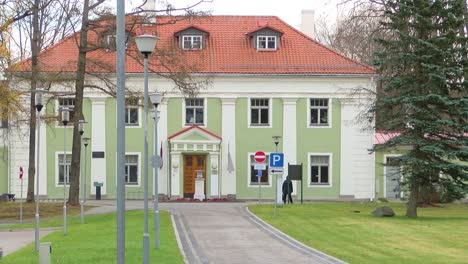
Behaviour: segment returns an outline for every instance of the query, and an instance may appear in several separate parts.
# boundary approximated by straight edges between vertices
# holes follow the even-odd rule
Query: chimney
[[[315,13],[314,10],[302,10],[301,15],[302,20],[301,21],[301,31],[307,35],[312,38],[315,38],[315,32],[314,13]]]
[[[156,1],[158,0],[147,0],[143,7],[143,10],[156,10]],[[145,15],[150,23],[156,23],[156,13],[152,12],[145,12]]]

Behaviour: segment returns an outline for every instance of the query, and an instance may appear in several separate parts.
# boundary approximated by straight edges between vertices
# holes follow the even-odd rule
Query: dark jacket
[[[287,179],[283,182],[282,188],[282,192],[285,194],[291,194],[293,192],[293,188],[292,181]],[[289,184],[289,188],[288,190],[288,186]]]

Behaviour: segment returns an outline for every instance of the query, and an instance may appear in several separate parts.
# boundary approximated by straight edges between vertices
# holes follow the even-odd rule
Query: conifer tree
[[[468,187],[468,81],[466,77],[468,72],[467,47],[467,36],[464,24],[466,14],[463,0],[383,0],[385,19],[383,25],[391,30],[393,37],[385,40],[379,40],[383,48],[376,54],[375,63],[377,67],[383,74],[384,95],[377,100],[386,108],[392,110],[381,113],[390,129],[400,129],[400,134],[380,147],[386,149],[401,145],[410,146],[410,150],[396,161],[403,171],[403,184],[409,192],[406,216],[417,217],[417,209],[422,196],[428,189],[447,189],[459,195],[457,199],[466,195]]]

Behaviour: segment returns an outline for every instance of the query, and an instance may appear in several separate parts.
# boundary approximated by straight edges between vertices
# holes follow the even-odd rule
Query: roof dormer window
[[[116,34],[114,33],[107,33],[103,36],[102,41],[102,45],[107,49],[114,51],[116,50]]]
[[[182,36],[182,48],[185,50],[198,50],[202,49],[202,36],[200,35],[186,35]]]
[[[277,49],[276,44],[276,36],[257,36],[257,49],[260,50],[275,50]]]
[[[105,48],[108,51],[116,51],[116,43],[117,35],[115,31],[116,30],[109,30],[101,33],[100,37],[100,41],[101,47]],[[133,41],[134,34],[131,32],[126,31],[128,32],[125,32],[125,46],[127,49],[128,44]]]

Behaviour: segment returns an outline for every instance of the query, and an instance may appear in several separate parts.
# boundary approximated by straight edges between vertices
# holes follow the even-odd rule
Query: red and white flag
[[[163,142],[161,141],[160,149],[159,162],[159,169],[162,169],[163,165]]]

